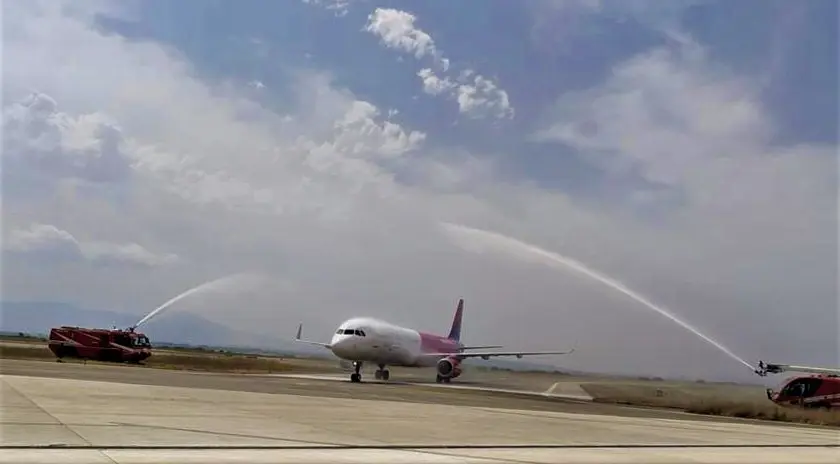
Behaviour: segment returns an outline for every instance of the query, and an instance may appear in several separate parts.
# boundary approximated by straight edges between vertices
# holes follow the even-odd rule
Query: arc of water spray
[[[189,296],[194,294],[211,290],[222,290],[233,285],[248,283],[255,283],[260,277],[254,274],[240,273],[229,275],[209,281],[187,290],[167,301],[149,313],[131,327],[136,328],[150,320],[177,302]]]
[[[550,266],[558,264],[598,281],[627,296],[674,322],[717,348],[734,360],[753,370],[754,367],[720,343],[707,336],[661,307],[614,279],[591,269],[578,261],[498,233],[451,223],[440,223],[443,229],[450,238],[454,238],[466,250],[480,252],[481,245],[495,246],[496,251],[502,251],[521,259],[532,257],[544,258],[541,262]]]

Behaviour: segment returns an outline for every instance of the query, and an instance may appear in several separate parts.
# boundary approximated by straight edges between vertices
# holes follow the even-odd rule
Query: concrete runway
[[[192,373],[123,366],[109,366],[2,360],[0,367],[2,463],[58,462],[113,463],[192,462],[328,462],[367,463],[404,461],[437,463],[694,462],[795,462],[800,463],[837,462],[840,455],[840,432],[836,429],[769,424],[740,420],[719,420],[638,408],[626,408],[569,400],[406,385],[359,384],[311,379]]]
[[[419,387],[443,388],[453,390],[471,390],[489,393],[497,393],[520,397],[537,396],[582,401],[592,401],[593,398],[584,391],[577,382],[555,382],[543,391],[531,391],[513,388],[503,388],[499,386],[477,383],[462,384],[458,383],[442,384],[434,383],[429,380],[422,381],[412,380],[377,380],[363,379],[363,382],[377,384],[400,385]],[[347,375],[335,374],[258,374],[255,376],[307,380],[313,380],[339,382],[351,382]]]

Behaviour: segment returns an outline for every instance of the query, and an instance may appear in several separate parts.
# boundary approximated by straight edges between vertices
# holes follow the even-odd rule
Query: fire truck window
[[[811,379],[806,379],[802,381],[804,386],[804,390],[803,395],[806,396],[813,396],[816,392],[820,385],[822,380],[818,378],[809,378]]]
[[[783,391],[783,395],[796,397],[803,396],[807,396],[815,391],[819,384],[811,381],[812,380],[819,382],[819,379],[805,379],[801,380],[797,380],[790,383]]]
[[[789,396],[794,395],[799,384],[798,382],[793,382],[789,384],[780,392],[785,396]]]

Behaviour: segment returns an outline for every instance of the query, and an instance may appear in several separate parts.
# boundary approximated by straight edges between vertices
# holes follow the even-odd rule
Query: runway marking
[[[550,389],[544,392],[540,392],[492,387],[465,385],[442,384],[391,380],[387,381],[379,380],[367,380],[362,382],[364,384],[380,384],[407,385],[419,387],[425,387],[449,389],[454,389],[501,393],[559,398],[582,401],[591,401],[593,398],[583,395],[561,394],[552,393],[559,383],[555,383]],[[267,374],[262,376],[318,380],[344,382],[351,383],[347,377],[343,376],[324,374]]]

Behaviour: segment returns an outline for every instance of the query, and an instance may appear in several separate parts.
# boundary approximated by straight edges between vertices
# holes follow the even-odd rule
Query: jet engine
[[[438,376],[442,379],[450,379],[458,377],[461,373],[460,365],[461,361],[454,357],[447,357],[440,360],[437,364],[437,372]]]

